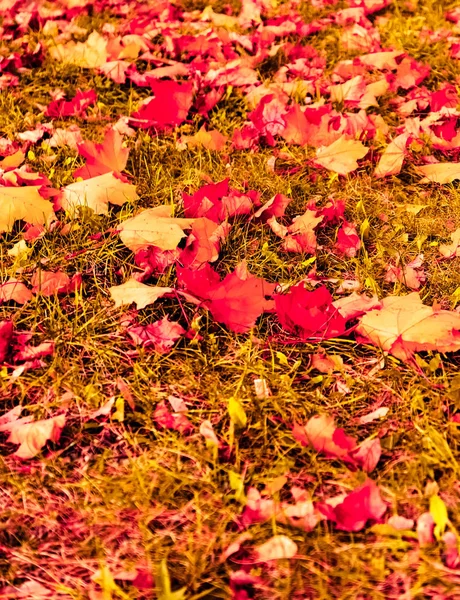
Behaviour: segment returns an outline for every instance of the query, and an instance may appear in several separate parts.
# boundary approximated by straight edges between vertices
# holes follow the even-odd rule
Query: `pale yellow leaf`
[[[56,44],[54,39],[49,49],[49,53],[53,59],[63,63],[72,64],[84,68],[92,69],[102,67],[107,61],[108,54],[107,49],[107,40],[96,31],[93,31],[85,42],[75,42],[71,41],[65,44]]]
[[[315,162],[326,168],[339,174],[344,175],[353,171],[358,167],[357,160],[361,159],[367,154],[368,149],[359,141],[348,139],[344,135],[328,146],[322,146],[318,148]]]
[[[125,245],[135,253],[150,246],[155,246],[163,250],[174,250],[185,235],[182,229],[189,229],[195,219],[175,218],[170,216],[170,206],[159,206],[159,207],[144,210],[134,217],[128,219],[119,226],[120,238]]]
[[[403,360],[411,358],[415,352],[424,351],[451,352],[460,350],[460,314],[454,311],[440,310],[424,305],[417,291],[405,296],[390,296],[382,300],[381,308],[367,312],[361,319],[356,329],[356,333],[367,341]]]
[[[395,138],[387,147],[381,156],[378,164],[374,172],[375,177],[382,177],[399,174],[401,170],[406,153],[406,147],[409,136],[409,133],[403,133]]]
[[[32,225],[42,225],[49,224],[55,217],[51,202],[43,198],[38,192],[39,186],[26,186],[24,187],[0,187],[0,232],[10,232],[16,220],[23,220]]]
[[[275,535],[262,545],[258,546],[256,550],[258,559],[262,561],[267,561],[293,558],[297,553],[298,548],[295,542],[285,535]]]
[[[417,173],[424,176],[419,183],[436,183],[445,184],[453,182],[455,180],[460,179],[460,163],[444,162],[446,163],[437,163],[414,167]]]
[[[118,286],[114,286],[109,288],[110,295],[115,303],[115,306],[118,307],[135,303],[138,309],[142,309],[149,305],[154,303],[157,299],[162,297],[166,294],[174,291],[173,288],[165,287],[149,286],[132,278]]]
[[[108,203],[120,206],[126,202],[132,202],[138,199],[135,186],[124,182],[114,176],[112,172],[85,180],[76,182],[67,186],[63,189],[64,195],[62,201],[62,207],[68,211],[72,211],[79,206],[85,206],[91,209],[97,214],[108,214]]]

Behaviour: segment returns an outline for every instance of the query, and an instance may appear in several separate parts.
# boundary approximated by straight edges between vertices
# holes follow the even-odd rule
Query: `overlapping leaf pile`
[[[104,127],[100,142],[90,141],[77,123],[97,121],[99,99],[95,90],[77,88],[73,95],[54,89],[47,104],[35,104],[39,114],[32,127],[0,141],[0,231],[8,244],[8,234],[21,232],[20,240],[7,250],[10,257],[26,256],[35,242],[53,235],[68,235],[86,213],[111,216],[119,253],[127,254],[132,273],[104,290],[120,320],[119,334],[132,346],[160,354],[203,340],[192,324],[206,312],[214,332],[222,324],[230,333],[256,335],[259,344],[314,344],[333,338],[345,338],[416,366],[418,352],[450,353],[460,350],[460,313],[423,300],[419,291],[429,284],[421,254],[403,262],[401,255],[387,266],[383,281],[402,283],[404,294],[379,298],[354,275],[348,281],[348,288],[325,276],[317,266],[297,280],[288,282],[252,274],[245,259],[228,272],[222,268],[229,238],[245,228],[255,243],[270,235],[279,258],[304,260],[319,255],[347,261],[372,250],[366,246],[366,224],[350,220],[351,199],[311,198],[300,209],[295,193],[270,197],[231,177],[217,181],[210,175],[199,189],[184,188],[171,204],[146,203],[139,193],[139,183],[127,171],[131,151],[143,135],[167,139],[179,151],[208,151],[231,168],[233,157],[271,149],[266,168],[279,176],[303,168],[306,178],[411,178],[421,185],[446,185],[460,179],[460,114],[459,79],[430,79],[434,65],[414,59],[408,52],[383,45],[375,20],[383,18],[392,0],[350,0],[340,9],[328,0],[309,3],[323,15],[309,21],[297,2],[274,3],[263,0],[243,0],[240,7],[216,13],[211,6],[190,12],[174,2],[69,1],[27,3],[20,0],[1,4],[3,36],[14,41],[16,52],[0,57],[0,90],[20,86],[21,79],[41,64],[69,65],[97,76],[108,85],[139,90],[145,98]],[[412,520],[389,514],[390,501],[371,478],[347,493],[313,500],[305,489],[291,485],[292,502],[274,498],[287,482],[261,491],[252,486],[239,491],[244,509],[237,524],[243,529],[270,520],[309,532],[323,521],[342,531],[355,532],[385,521],[394,536],[417,527],[419,543],[431,540],[435,524],[440,538],[446,528],[436,507]],[[18,269],[0,284],[0,303],[10,306],[10,317],[0,322],[0,361],[17,378],[28,369],[40,369],[54,349],[51,339],[31,346],[32,333],[15,329],[15,311],[35,298],[85,294],[84,276],[39,267],[31,274]],[[285,429],[300,444],[354,471],[374,472],[383,451],[376,435],[360,442],[335,426],[333,417],[322,415]],[[1,416],[0,431],[9,433],[8,443],[19,445],[14,455],[21,459],[33,459],[50,441],[57,442],[66,423],[66,411],[36,421],[15,408]],[[161,402],[152,416],[158,428],[175,430],[185,437],[200,434],[217,453],[231,451],[206,419],[197,430],[186,415],[187,405]],[[225,552],[224,561],[238,552],[260,562],[297,557],[297,545],[287,536],[278,535],[249,552],[241,547],[251,536],[246,532]],[[30,165],[41,149],[50,164],[62,148],[82,161],[68,184],[59,187]],[[453,60],[460,59],[460,14],[458,9],[446,13],[451,29],[424,32],[430,43],[442,37]],[[194,316],[192,320],[165,317],[141,325],[138,311],[165,303],[185,306]],[[215,130],[213,116],[234,93],[243,108],[239,123],[230,130]],[[328,57],[308,41],[331,30],[348,57],[328,67]],[[261,584],[262,579],[242,569],[232,579],[236,599],[248,597],[243,589]],[[115,19],[92,31],[78,25],[80,17],[107,10]],[[439,246],[439,260],[460,256],[460,229],[451,233],[452,243]],[[246,414],[236,398],[228,408],[233,427],[246,427]],[[315,353],[311,367],[329,374],[338,366],[330,357]],[[107,417],[115,403],[113,399],[89,417]],[[263,76],[264,65],[278,57],[280,62],[269,78]],[[172,274],[171,286],[157,284],[166,270]],[[267,398],[270,392],[261,379],[258,396]],[[290,158],[293,149],[302,153],[301,166]],[[453,530],[444,534],[444,545],[452,547]],[[40,30],[40,41],[33,45],[33,30]],[[459,559],[452,548],[449,566]]]

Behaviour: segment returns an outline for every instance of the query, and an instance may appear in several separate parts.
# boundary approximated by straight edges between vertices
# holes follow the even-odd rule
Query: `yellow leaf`
[[[120,237],[122,241],[133,253],[151,246],[156,246],[162,250],[171,250],[175,249],[183,237],[185,237],[183,230],[191,228],[194,219],[178,218],[171,217],[171,208],[168,206],[159,206],[154,208],[144,210],[134,217],[128,219],[122,223],[118,228],[120,232]]]
[[[39,186],[26,186],[24,187],[0,187],[0,233],[11,231],[16,220],[23,220],[32,225],[44,225],[50,223],[55,217],[52,204],[38,193]]]
[[[138,199],[135,186],[124,182],[114,176],[113,173],[105,173],[105,174],[81,181],[78,181],[67,186],[63,189],[64,195],[62,201],[62,206],[65,210],[70,211],[74,210],[76,206],[82,206],[90,208],[97,214],[108,214],[108,203],[115,204],[119,206],[128,201],[133,201]]]
[[[435,534],[436,539],[440,539],[449,521],[448,516],[447,508],[443,500],[437,495],[433,495],[430,499],[430,509],[429,511],[435,523],[434,536]]]
[[[142,309],[149,305],[153,304],[157,299],[163,297],[165,294],[173,292],[173,288],[146,285],[132,278],[122,284],[117,286],[113,286],[109,288],[109,292],[113,301],[115,302],[115,307],[118,307],[135,303],[138,309]]]
[[[244,428],[247,423],[247,417],[245,412],[240,402],[233,397],[229,399],[228,406],[228,410],[231,420],[238,426]]]
[[[347,139],[344,135],[328,146],[322,146],[317,149],[316,158],[315,162],[332,171],[341,175],[345,175],[355,170],[358,166],[357,160],[362,159],[368,153],[368,149],[359,141]]]
[[[239,502],[244,505],[246,504],[246,498],[244,492],[244,478],[238,473],[234,471],[229,471],[229,481],[231,489],[235,492],[233,497]]]
[[[364,239],[367,239],[370,230],[370,226],[368,218],[365,218],[363,222],[361,223],[360,230],[361,237]]]
[[[115,404],[116,411],[112,416],[112,420],[123,422],[124,420],[124,400],[122,397],[118,397]]]
[[[408,360],[417,352],[423,351],[452,352],[460,350],[460,316],[458,312],[440,309],[424,305],[418,293],[414,292],[405,296],[388,296],[381,301],[381,308],[369,311],[361,318],[356,330],[360,337],[402,360]]]
[[[280,351],[277,351],[276,354],[277,359],[279,360],[280,364],[285,366],[289,366],[289,363],[286,355]]]

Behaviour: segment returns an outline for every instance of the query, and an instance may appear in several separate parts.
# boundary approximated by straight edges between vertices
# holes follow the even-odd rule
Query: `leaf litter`
[[[54,4],[16,0],[0,7],[4,48],[1,53],[0,224],[2,251],[0,297],[2,496],[5,512],[0,541],[0,589],[2,597],[166,598],[455,598],[460,588],[458,525],[459,321],[459,153],[460,13],[449,1],[436,9],[428,2],[397,4],[388,0],[284,2],[137,2],[60,0]]]

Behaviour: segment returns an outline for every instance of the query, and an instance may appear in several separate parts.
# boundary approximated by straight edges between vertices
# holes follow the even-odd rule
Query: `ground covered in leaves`
[[[0,598],[125,599],[429,599],[460,598],[459,512],[460,498],[460,310],[460,10],[451,0],[237,0],[231,1],[1,0],[0,49]]]

